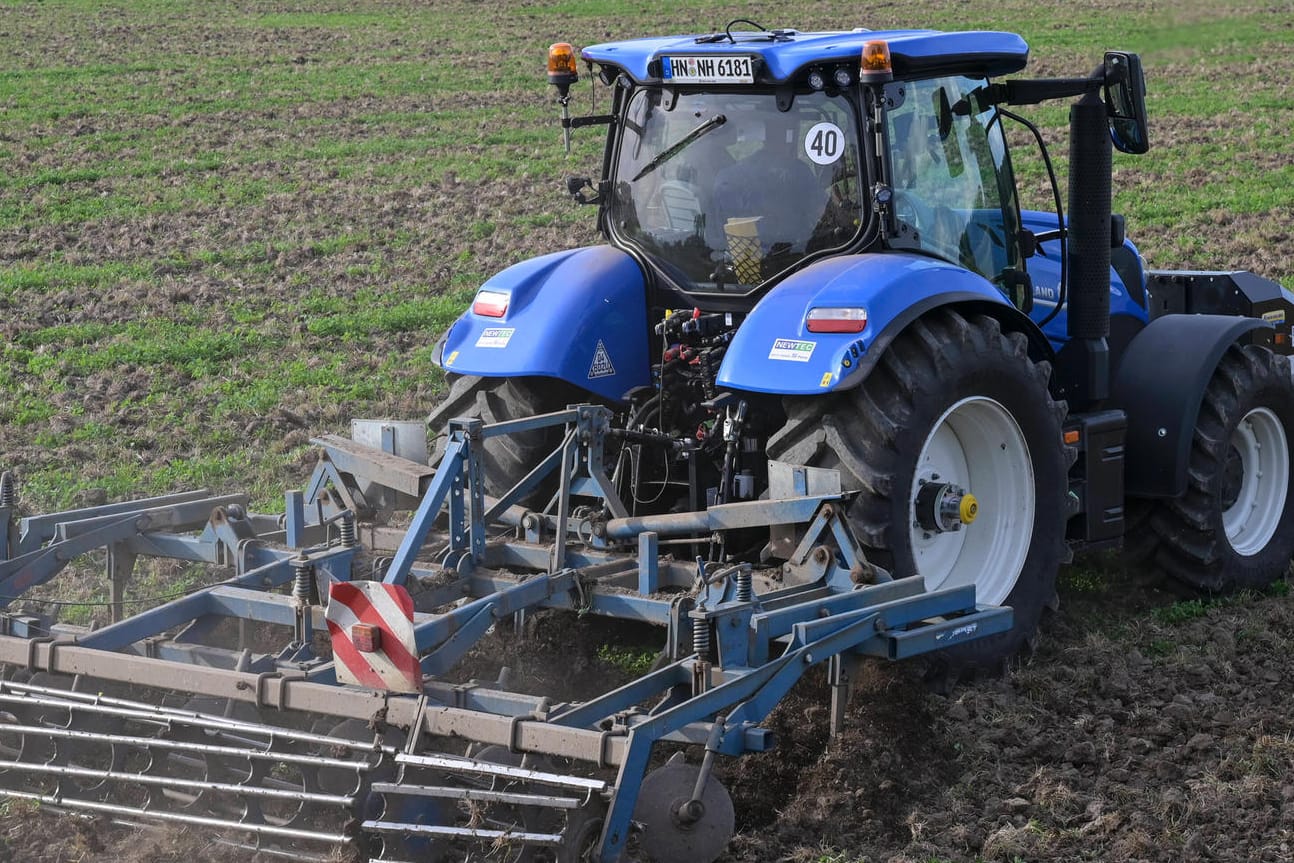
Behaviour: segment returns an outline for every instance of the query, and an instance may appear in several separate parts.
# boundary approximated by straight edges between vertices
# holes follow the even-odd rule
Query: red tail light
[[[510,293],[488,290],[480,290],[476,296],[472,309],[475,314],[488,317],[501,318],[506,314],[510,298]]]
[[[860,333],[865,329],[867,322],[867,313],[865,308],[827,308],[812,308],[807,315],[806,326],[809,332],[818,333]]]

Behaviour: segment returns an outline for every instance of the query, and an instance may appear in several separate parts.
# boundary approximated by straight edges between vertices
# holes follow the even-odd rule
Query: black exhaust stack
[[[1064,352],[1069,355],[1065,364],[1072,373],[1067,394],[1072,408],[1090,405],[1108,398],[1110,381],[1110,358],[1107,337],[1110,329],[1111,187],[1112,144],[1108,127],[1106,106],[1098,93],[1092,91],[1071,106],[1070,127],[1068,250],[1068,334],[1071,340]]]

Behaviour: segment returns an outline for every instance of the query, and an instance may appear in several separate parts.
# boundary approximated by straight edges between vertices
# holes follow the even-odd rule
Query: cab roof
[[[861,29],[852,31],[801,33],[793,30],[757,31],[732,31],[732,42],[726,33],[650,38],[599,44],[585,48],[581,53],[584,60],[617,68],[639,83],[660,83],[661,56],[755,56],[762,62],[755,78],[762,82],[786,82],[794,79],[804,68],[825,63],[858,62],[865,41],[883,40],[889,43],[895,76],[901,78],[951,74],[992,77],[1021,71],[1027,63],[1028,45],[1018,34],[990,31],[945,32],[930,30],[902,30],[874,31]]]

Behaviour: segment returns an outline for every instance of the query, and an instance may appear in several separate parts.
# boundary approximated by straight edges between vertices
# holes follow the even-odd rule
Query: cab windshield
[[[679,92],[670,107],[671,94],[658,88],[643,88],[632,95],[620,139],[610,209],[612,230],[618,239],[640,250],[679,287],[688,291],[750,292],[817,253],[846,246],[863,224],[855,106],[849,98],[815,91],[796,95],[789,110],[780,110],[774,92]]]

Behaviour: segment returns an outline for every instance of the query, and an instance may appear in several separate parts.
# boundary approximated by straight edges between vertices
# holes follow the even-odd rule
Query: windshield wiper
[[[697,139],[712,130],[726,123],[726,116],[722,114],[716,114],[715,116],[699,125],[677,142],[659,154],[646,165],[632,178],[631,182],[637,181],[671,159]]]

